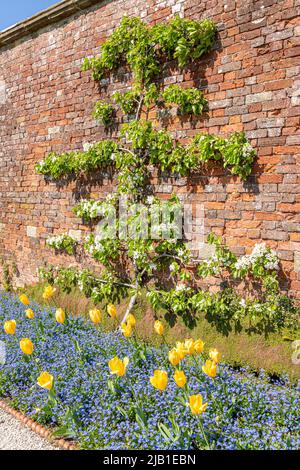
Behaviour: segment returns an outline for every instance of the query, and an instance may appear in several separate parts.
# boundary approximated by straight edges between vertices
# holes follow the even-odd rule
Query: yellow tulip
[[[7,334],[11,335],[15,334],[16,328],[16,321],[14,320],[9,320],[11,321],[6,321],[4,324],[4,329]]]
[[[189,397],[189,402],[188,404],[191,410],[192,414],[197,414],[195,415],[202,414],[206,409],[208,404],[206,403],[203,404],[203,402],[202,395],[200,394],[196,395],[193,395]]]
[[[208,360],[207,360],[205,364],[205,365],[202,366],[202,371],[207,375],[212,378],[213,378],[216,376],[217,372],[217,365],[214,361]]]
[[[166,372],[161,370],[156,370],[155,369],[154,374],[151,378],[150,376],[150,382],[153,386],[161,391],[164,391],[167,386],[168,382],[168,376]]]
[[[98,324],[101,323],[102,317],[101,311],[98,309],[94,308],[89,311],[89,316],[91,320],[94,324]]]
[[[163,335],[164,333],[164,326],[162,322],[158,320],[156,322],[155,320],[154,328],[155,332],[159,335]]]
[[[30,305],[30,302],[28,298],[25,294],[21,294],[19,298],[20,302],[26,306]]]
[[[33,319],[35,315],[32,309],[27,309],[25,312],[27,318],[29,319]]]
[[[202,353],[204,349],[204,345],[205,343],[200,339],[199,339],[194,342],[194,348],[196,353]]]
[[[179,356],[181,360],[187,355],[187,351],[184,343],[180,342],[178,342],[176,343],[176,347],[175,349]]]
[[[108,364],[111,372],[109,373],[114,374],[120,377],[124,376],[129,362],[129,358],[127,357],[125,357],[123,361],[117,357],[111,359]]]
[[[176,370],[173,376],[174,379],[178,387],[182,388],[186,385],[187,381],[187,379],[185,373],[182,371]]]
[[[63,324],[65,321],[65,313],[63,309],[62,308],[58,308],[60,309],[57,309],[55,316],[57,322],[61,324]]]
[[[127,323],[122,323],[121,328],[123,335],[127,338],[132,336],[133,331],[131,325]]]
[[[48,390],[51,390],[53,386],[54,381],[54,377],[50,374],[47,372],[45,371],[41,373],[37,380],[37,384],[41,387]]]
[[[174,366],[178,365],[181,359],[180,356],[176,350],[177,349],[172,349],[171,351],[170,349],[168,356],[170,363]]]
[[[117,315],[117,311],[116,307],[112,304],[108,304],[107,309],[107,311],[110,316],[110,317],[115,318]]]
[[[44,300],[48,300],[53,297],[54,293],[55,295],[56,289],[54,287],[49,285],[50,286],[45,287],[44,291],[43,292],[43,298]]]
[[[136,325],[136,319],[133,314],[129,314],[127,317],[127,324],[131,326],[131,327],[135,327]]]
[[[210,349],[209,354],[210,359],[216,363],[220,362],[222,355],[218,350],[214,348],[215,349]]]
[[[26,338],[23,338],[20,342],[20,348],[24,354],[29,355],[31,355],[33,352],[34,348],[33,344],[30,339]]]
[[[189,353],[190,355],[194,354],[195,350],[194,345],[194,340],[192,339],[187,339],[186,341],[185,339],[184,346],[188,355]]]

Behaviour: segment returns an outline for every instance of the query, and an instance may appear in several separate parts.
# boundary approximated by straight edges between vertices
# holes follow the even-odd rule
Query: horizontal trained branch
[[[35,167],[37,172],[57,180],[69,176],[77,176],[81,173],[90,173],[96,171],[107,171],[109,167],[114,170],[134,172],[141,171],[141,166],[146,172],[148,164],[155,165],[160,170],[185,176],[203,170],[203,164],[212,161],[220,161],[224,167],[229,169],[233,175],[238,175],[244,180],[250,175],[256,153],[242,131],[231,134],[228,138],[205,134],[197,134],[188,146],[182,146],[179,142],[174,142],[170,133],[164,130],[155,131],[151,122],[147,121],[135,121],[122,127],[121,133],[130,145],[132,150],[120,146],[113,140],[104,140],[90,146],[89,150],[59,154],[51,153]],[[138,156],[141,151],[145,158]]]

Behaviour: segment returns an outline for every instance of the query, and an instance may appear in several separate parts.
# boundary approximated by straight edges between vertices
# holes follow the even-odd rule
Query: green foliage
[[[277,294],[260,301],[260,300],[253,298],[244,299],[244,297],[232,288],[225,288],[216,293],[200,290],[196,291],[187,287],[180,289],[176,289],[155,291],[153,290],[149,292],[148,298],[155,311],[165,310],[165,318],[171,325],[175,325],[179,316],[189,328],[194,328],[202,315],[211,324],[216,328],[216,330],[226,336],[233,331],[237,333],[243,330],[249,334],[264,334],[267,336],[272,332],[281,331],[284,327],[295,329],[299,328],[299,309],[296,308],[292,300],[283,295]]]
[[[125,138],[127,143],[130,143],[132,150],[145,150],[150,148],[152,143],[155,138],[155,132],[153,128],[152,122],[148,121],[136,120],[124,125],[121,130],[121,135]]]
[[[65,251],[67,254],[72,255],[75,253],[75,248],[77,244],[77,241],[75,240],[70,236],[66,234],[62,234],[62,235],[53,236],[48,238],[47,241],[47,245],[52,248],[59,251]]]
[[[197,134],[193,140],[190,146],[190,150],[194,153],[198,154],[200,160],[204,163],[210,161],[208,160],[213,160],[217,161],[222,160],[222,155],[225,144],[225,139],[216,135]]]
[[[106,169],[114,165],[114,163],[118,149],[117,144],[111,140],[103,140],[93,145],[85,152],[76,151],[63,153],[64,154],[50,153],[45,159],[45,160],[36,165],[36,171],[41,174],[50,176],[54,179],[58,179],[71,175],[75,176],[81,173],[88,173],[101,168],[105,168]]]
[[[186,176],[192,171],[197,169],[198,163],[196,155],[188,151],[188,149],[177,143],[174,147],[171,152],[161,152],[157,153],[157,160],[155,163],[164,171],[182,176]]]
[[[88,298],[89,298],[96,304],[104,300],[109,303],[119,301],[128,291],[128,287],[118,283],[118,279],[113,276],[110,272],[104,270],[99,278],[88,269],[82,270],[73,267],[65,268],[59,268],[51,265],[46,268],[40,268],[39,271],[41,279],[51,285],[59,286],[63,292],[70,293],[76,286]]]
[[[199,160],[205,162],[212,160],[218,161],[222,160],[225,168],[228,167],[233,175],[238,175],[245,180],[251,173],[254,160],[256,153],[247,139],[244,132],[234,132],[228,139],[213,135],[198,134],[191,143],[190,150],[199,155]]]
[[[211,20],[207,19],[199,21],[185,19],[178,16],[166,24],[164,23],[159,23],[153,27],[153,39],[161,48],[162,52],[166,54],[169,59],[175,59],[178,63],[179,67],[185,66],[189,61],[198,59],[205,53],[211,50],[215,42],[216,32],[216,26]]]
[[[139,93],[133,90],[133,91],[124,92],[124,93],[119,92],[115,92],[112,96],[114,100],[120,107],[124,113],[129,115],[135,113],[137,109],[139,103],[140,95]]]
[[[185,176],[199,169],[201,163],[210,160],[221,160],[224,166],[229,168],[232,173],[244,179],[250,174],[255,154],[243,133],[235,133],[227,139],[216,136],[199,134],[186,147],[174,140],[170,133],[163,129],[156,130],[151,122],[139,119],[143,106],[161,105],[161,98],[168,104],[177,104],[179,114],[192,114],[199,117],[208,105],[203,92],[195,88],[183,89],[178,85],[172,85],[163,90],[160,78],[162,65],[167,59],[175,60],[180,67],[187,65],[188,61],[198,60],[202,55],[212,49],[216,38],[216,27],[213,22],[207,19],[201,21],[191,20],[176,17],[167,23],[160,23],[150,27],[139,18],[124,17],[118,26],[101,47],[100,57],[85,60],[83,69],[92,71],[94,78],[98,80],[115,71],[122,65],[127,65],[133,74],[133,84],[131,89],[122,93],[116,92],[112,97],[124,113],[135,118],[132,122],[123,125],[119,131],[128,148],[108,140],[95,144],[86,152],[72,152],[59,155],[52,153],[36,167],[38,172],[56,179],[72,174],[76,176],[82,172],[89,172],[99,169],[105,169],[109,166],[118,170],[118,192],[130,194],[140,199],[142,194],[149,183],[149,176],[148,164],[157,166],[160,170]],[[106,126],[111,126],[115,108],[101,101],[96,106],[94,117],[103,121]]]
[[[227,246],[222,245],[221,240],[212,233],[208,237],[207,241],[216,248],[213,256],[199,264],[197,268],[198,275],[203,278],[210,276],[220,275],[223,271],[227,271],[233,278],[242,280],[250,276],[255,280],[259,280],[262,284],[262,286],[268,294],[279,293],[279,283],[278,279],[279,261],[275,251],[263,244],[256,244],[251,254],[242,256],[238,259],[230,250]]]
[[[97,120],[102,121],[105,126],[106,127],[110,127],[113,123],[113,121],[115,113],[113,106],[105,102],[101,101],[100,101],[96,103],[95,108],[93,113],[93,117]]]
[[[275,252],[263,244],[256,245],[251,254],[238,258],[226,246],[222,245],[221,240],[212,233],[208,238],[208,242],[215,246],[215,253],[210,259],[199,264],[197,270],[198,275],[202,278],[210,276],[223,276],[224,271],[228,273],[234,281],[234,288],[223,286],[219,292],[215,293],[198,289],[191,288],[192,284],[188,282],[177,283],[175,288],[168,291],[162,290],[153,290],[149,292],[148,296],[153,308],[157,311],[161,309],[165,310],[167,319],[172,323],[176,323],[176,319],[179,315],[190,328],[196,325],[197,315],[201,314],[221,332],[226,335],[233,330],[237,332],[241,331],[243,327],[249,333],[263,333],[267,335],[271,332],[278,331],[285,327],[295,329],[299,328],[299,311],[292,299],[280,293],[278,278],[278,270],[279,262]],[[238,288],[236,281],[242,281],[246,278],[260,284],[261,288],[260,295],[245,297]],[[176,279],[183,279],[178,276],[180,269],[178,265],[172,264]],[[227,284],[231,279],[227,277]],[[244,322],[248,321],[247,327]]]
[[[85,221],[90,221],[102,217],[113,218],[115,214],[115,199],[113,195],[108,195],[105,199],[100,201],[98,200],[91,200],[93,199],[88,200],[84,199],[79,202],[73,209],[74,214],[78,217],[82,218]]]
[[[90,234],[85,242],[84,247],[91,255],[95,260],[99,262],[104,266],[108,268],[113,265],[113,263],[120,260],[120,241],[117,239],[101,239],[96,235]]]
[[[162,59],[162,55],[166,55],[169,59],[175,59],[181,68],[190,60],[197,60],[205,53],[211,50],[215,42],[216,28],[213,22],[207,19],[201,21],[189,20],[177,17],[168,23],[160,23],[152,27],[147,26],[140,18],[131,18],[124,16],[119,25],[101,47],[101,53],[100,57],[85,59],[82,70],[91,70],[95,80],[100,80],[108,73],[114,71],[122,64],[127,64],[133,72],[136,86],[150,85],[161,72],[160,63]]]
[[[152,80],[154,76],[159,73],[159,64],[154,50],[152,46],[151,30],[138,18],[131,18],[124,16],[120,24],[101,47],[101,55],[99,58],[85,59],[83,66],[83,70],[92,70],[94,79],[98,80],[104,77],[107,73],[117,69],[122,64],[128,64],[133,72],[137,84],[146,83]]]
[[[247,140],[244,133],[234,133],[227,139],[213,135],[203,134],[196,135],[189,145],[185,147],[179,143],[173,141],[170,133],[164,130],[155,130],[150,121],[133,121],[121,127],[121,135],[132,150],[125,148],[119,147],[117,143],[111,140],[104,140],[93,145],[85,152],[70,152],[61,154],[51,153],[41,162],[36,167],[37,172],[57,179],[71,175],[76,175],[102,169],[113,168],[124,171],[119,180],[126,189],[126,177],[136,182],[127,188],[127,192],[131,192],[135,188],[144,187],[148,163],[158,166],[161,170],[185,176],[200,169],[201,164],[211,160],[219,160],[234,174],[238,175],[245,180],[251,172],[254,159],[256,153]]]
[[[2,285],[4,289],[8,292],[10,292],[12,289],[13,288],[12,283],[12,274],[13,268],[11,269],[8,263],[1,259],[2,271]]]
[[[178,113],[183,115],[185,114],[202,115],[205,108],[207,108],[208,103],[204,96],[203,92],[195,88],[190,88],[184,89],[177,85],[171,85],[163,91],[162,96],[166,103],[178,105]]]
[[[230,167],[230,170],[233,174],[238,175],[245,180],[251,173],[254,160],[256,153],[249,143],[244,133],[240,133],[236,132],[230,136],[226,143],[223,154],[224,167]]]

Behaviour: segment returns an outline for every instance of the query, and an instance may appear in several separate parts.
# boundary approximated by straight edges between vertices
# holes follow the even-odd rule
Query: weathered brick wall
[[[165,76],[166,83],[175,82],[204,87],[210,106],[209,118],[197,121],[196,126],[174,122],[171,127],[176,137],[186,140],[200,130],[223,134],[243,129],[258,152],[258,158],[252,176],[245,185],[216,166],[208,173],[193,180],[194,199],[204,204],[206,231],[212,230],[223,235],[226,243],[240,253],[248,252],[254,244],[262,240],[278,250],[286,278],[286,286],[300,298],[300,223],[300,186],[299,123],[300,107],[299,18],[300,0],[185,0],[117,0],[97,5],[0,49],[0,248],[2,258],[16,264],[18,271],[15,281],[19,284],[36,280],[36,268],[46,262],[57,263],[57,259],[51,251],[45,248],[45,239],[51,234],[84,229],[80,221],[70,212],[77,197],[86,192],[92,197],[111,191],[112,183],[106,179],[101,187],[87,187],[75,182],[65,186],[48,183],[34,171],[34,165],[49,152],[70,149],[82,149],[84,143],[97,141],[106,136],[104,129],[91,118],[91,112],[101,93],[89,74],[80,72],[81,61],[87,55],[97,54],[100,45],[125,14],[139,16],[149,23],[165,20],[176,13],[198,19],[205,17],[213,18],[218,23],[220,40],[215,52],[206,56],[195,70],[179,71],[172,78]],[[182,180],[172,186],[170,181],[157,181],[162,192],[187,191]],[[110,83],[108,91],[125,88],[121,78]],[[58,261],[69,264],[70,260],[63,257]]]

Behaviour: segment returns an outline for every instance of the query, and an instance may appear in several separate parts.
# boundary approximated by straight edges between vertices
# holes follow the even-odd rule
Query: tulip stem
[[[205,433],[202,421],[202,418],[200,418],[198,419],[201,431],[204,439],[208,448],[208,450],[210,450],[210,446]]]
[[[167,341],[166,340],[165,335],[162,335],[163,343],[167,346],[168,350],[170,347]]]
[[[202,377],[201,370],[200,368],[199,370],[199,363],[197,361],[195,356],[193,354],[192,357],[196,367],[195,377],[200,381],[202,382],[201,377]]]

